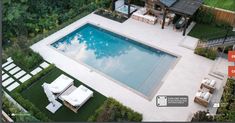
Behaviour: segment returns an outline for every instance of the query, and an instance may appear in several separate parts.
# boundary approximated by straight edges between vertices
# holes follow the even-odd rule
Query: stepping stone
[[[6,61],[12,61],[14,60],[10,57],[6,59],[8,60]]]
[[[13,63],[4,68],[7,72],[8,71],[14,67],[17,66]]]
[[[16,82],[7,87],[7,90],[10,92],[20,85],[20,84]]]
[[[10,78],[6,80],[2,83],[3,87],[5,87],[15,81],[14,80],[13,78]]]
[[[13,76],[17,79],[24,75],[26,72],[23,70],[22,70]]]
[[[16,67],[8,72],[12,75],[21,70],[21,68],[17,66],[18,67]]]
[[[36,75],[38,73],[43,69],[39,67],[38,67],[32,71],[31,72],[32,75]]]
[[[5,62],[3,65],[2,63],[2,68],[3,68],[9,64],[13,62],[14,61],[9,61]]]
[[[3,81],[9,77],[9,75],[8,74],[4,74],[3,76],[2,74],[2,81]]]
[[[46,62],[44,62],[39,65],[43,68],[44,68],[44,69],[48,67],[50,65]]]
[[[7,62],[3,64],[2,63],[2,68],[6,66],[12,62],[13,62],[12,58],[10,56],[8,59],[7,57]]]
[[[21,83],[27,82],[26,81],[31,78],[31,75],[28,74],[24,76],[19,80]]]

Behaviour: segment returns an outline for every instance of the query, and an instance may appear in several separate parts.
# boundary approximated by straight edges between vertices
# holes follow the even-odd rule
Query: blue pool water
[[[124,84],[142,94],[148,97],[153,94],[154,91],[170,68],[175,61],[177,57],[156,49],[150,47],[142,44],[135,41],[111,32],[98,27],[91,24],[85,24],[85,25],[57,41],[52,44],[51,45],[57,49],[73,59],[83,63],[101,72],[115,80]]]

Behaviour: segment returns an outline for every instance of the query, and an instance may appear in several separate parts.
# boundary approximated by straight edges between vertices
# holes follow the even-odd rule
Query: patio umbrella
[[[50,103],[52,103],[53,107],[55,106],[55,100],[56,102],[55,98],[56,99],[52,92],[49,90],[49,84],[45,83],[42,85],[45,93]]]

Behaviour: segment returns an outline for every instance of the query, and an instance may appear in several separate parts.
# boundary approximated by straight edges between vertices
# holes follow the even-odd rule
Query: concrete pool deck
[[[131,19],[129,19],[123,23],[116,22],[94,14],[90,14],[75,22],[42,40],[30,47],[39,54],[47,61],[54,64],[59,68],[97,91],[108,97],[112,97],[134,110],[143,114],[143,121],[187,121],[191,120],[192,114],[199,110],[205,110],[207,109],[193,102],[194,97],[200,86],[202,79],[210,73],[215,61],[210,60],[194,54],[193,50],[182,46],[182,42],[185,38],[182,34],[182,32],[175,32],[172,26],[166,26],[163,31],[160,24],[151,25]],[[118,84],[94,71],[64,55],[53,49],[49,44],[68,34],[87,22],[101,25],[101,26],[119,33],[141,42],[148,44],[154,47],[157,47],[161,50],[173,53],[181,57],[173,69],[169,71],[160,87],[152,100],[148,100],[140,96],[128,89]],[[189,103],[188,107],[156,107],[156,95],[185,95],[189,96]],[[189,41],[192,38],[188,38]],[[225,81],[221,81],[221,83]]]

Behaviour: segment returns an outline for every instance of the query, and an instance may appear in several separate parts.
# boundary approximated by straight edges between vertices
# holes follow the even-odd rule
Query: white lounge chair
[[[66,106],[76,113],[77,113],[78,109],[89,99],[92,97],[93,97],[93,91],[89,90],[89,89],[82,85],[80,85],[80,86],[70,93],[70,94],[62,96],[64,95],[61,96],[61,97],[63,100],[65,106]]]
[[[73,85],[73,82],[74,80],[63,74],[61,75],[55,80],[53,82],[49,84],[49,90],[57,97],[62,94],[62,93],[72,85]]]
[[[194,97],[194,102],[195,102],[203,106],[208,107],[209,103],[211,99],[212,95],[211,93],[200,90],[196,93],[195,99]]]
[[[211,80],[207,78],[204,78],[201,83],[200,89],[201,88],[202,89],[204,87],[208,89],[209,89],[210,93],[213,93],[215,89],[216,80],[215,82],[215,80]]]

